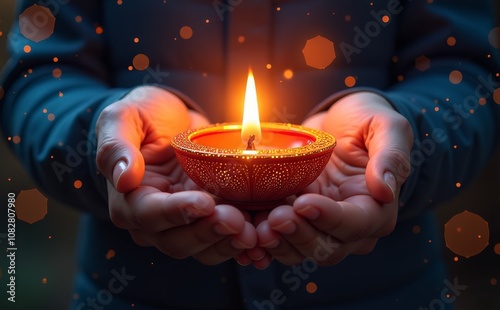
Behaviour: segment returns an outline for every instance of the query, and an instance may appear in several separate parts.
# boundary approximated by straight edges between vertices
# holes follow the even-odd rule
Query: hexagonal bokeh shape
[[[336,57],[335,49],[333,42],[319,35],[309,40],[308,39],[302,51],[307,65],[319,69],[324,69],[331,64]]]
[[[35,42],[39,42],[48,38],[53,34],[55,25],[55,17],[48,8],[34,4],[21,13],[19,17],[19,25],[21,33],[27,38]]]
[[[20,192],[16,200],[16,210],[17,218],[22,221],[32,224],[43,219],[47,213],[47,198],[36,189],[32,189],[28,190],[24,190]]]
[[[423,55],[418,57],[415,60],[415,65],[416,69],[423,72],[424,71],[428,70],[430,67],[430,59],[427,57]]]
[[[489,227],[488,222],[478,215],[467,210],[452,217],[445,225],[445,229],[444,233],[446,246],[456,254],[468,258],[478,254],[484,250],[489,243]]]

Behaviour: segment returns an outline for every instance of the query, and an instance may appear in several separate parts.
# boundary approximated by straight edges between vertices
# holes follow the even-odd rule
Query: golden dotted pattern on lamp
[[[308,185],[313,182],[316,177],[311,171],[317,171],[319,167],[324,167],[330,158],[329,153],[315,158],[311,160],[291,161],[282,162],[270,164],[254,165],[253,167],[255,187],[255,198],[264,197],[269,196],[271,192],[273,196],[278,198],[293,195],[296,188],[301,184],[306,184]]]
[[[204,189],[216,195],[222,195],[228,199],[237,200],[240,197],[245,197],[248,195],[246,190],[249,186],[250,174],[247,165],[231,162],[219,162],[213,161],[209,167],[205,161],[180,155],[178,154],[178,160],[186,170],[186,174],[190,175],[194,182]],[[228,189],[223,192],[220,191],[223,189]]]

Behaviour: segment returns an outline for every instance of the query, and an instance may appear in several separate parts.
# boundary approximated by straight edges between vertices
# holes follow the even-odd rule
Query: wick
[[[247,147],[246,150],[255,150],[254,139],[255,141],[255,135],[250,135],[247,143]]]

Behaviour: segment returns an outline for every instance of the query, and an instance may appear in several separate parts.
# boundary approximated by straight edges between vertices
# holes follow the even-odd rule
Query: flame
[[[251,136],[255,137],[253,141],[254,146],[258,145],[262,137],[259,114],[258,103],[255,82],[253,74],[250,67],[249,70],[246,88],[243,117],[241,136],[241,140],[246,146]]]

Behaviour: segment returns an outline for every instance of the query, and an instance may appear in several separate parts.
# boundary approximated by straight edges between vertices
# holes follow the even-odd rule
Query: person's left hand
[[[289,205],[282,205],[267,213],[258,214],[254,220],[257,230],[259,246],[242,254],[237,258],[247,264],[250,259],[257,268],[265,268],[273,258],[286,265],[300,264],[305,258],[312,258],[321,266],[337,264],[350,254],[366,254],[372,251],[378,239],[391,233],[396,225],[398,210],[398,197],[401,186],[409,174],[409,156],[413,141],[413,134],[407,120],[393,109],[391,105],[381,96],[371,93],[360,92],[344,97],[333,105],[328,111],[314,116],[305,122],[305,126],[321,129],[334,135],[337,140],[337,145],[327,166],[318,179],[307,188],[306,192]]]

